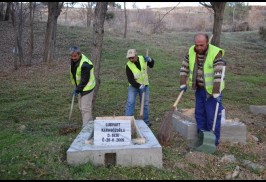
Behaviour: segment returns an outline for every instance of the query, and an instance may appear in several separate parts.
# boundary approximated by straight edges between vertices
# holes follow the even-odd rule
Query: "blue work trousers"
[[[198,133],[201,131],[212,131],[212,127],[213,125],[215,112],[217,101],[217,100],[210,95],[209,96],[205,90],[206,89],[200,89],[198,88],[195,93],[196,102],[195,109],[195,117],[197,124],[197,129]],[[221,112],[224,108],[222,104],[222,99],[221,97],[221,101],[219,104],[217,117],[216,121],[216,125],[214,131],[216,138],[215,144],[218,145],[219,143],[220,138],[221,118]],[[219,96],[222,97],[222,94]]]
[[[142,96],[142,92],[141,90],[134,87],[130,85],[128,88],[128,93],[126,105],[125,112],[125,116],[133,116],[134,114],[136,99],[137,95],[139,95],[140,101],[141,104]],[[147,85],[146,88],[144,98],[144,103],[143,116],[143,120],[145,123],[149,123],[149,88]]]

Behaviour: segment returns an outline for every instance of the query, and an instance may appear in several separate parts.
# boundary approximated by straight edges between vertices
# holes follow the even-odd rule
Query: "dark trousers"
[[[196,102],[195,103],[195,117],[197,124],[197,130],[198,132],[203,131],[211,131],[213,126],[215,111],[217,102],[216,99],[206,93],[205,89],[197,89],[195,93]],[[220,101],[219,105],[215,128],[214,133],[216,137],[216,141],[215,144],[218,145],[219,143],[220,136],[221,120],[221,116],[222,112],[221,112],[224,108],[221,101]],[[219,96],[222,97],[222,96],[223,95]]]

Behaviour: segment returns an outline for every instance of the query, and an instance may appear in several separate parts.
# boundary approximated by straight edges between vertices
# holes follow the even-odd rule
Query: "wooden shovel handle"
[[[74,102],[75,96],[73,93],[72,100],[70,110],[69,117],[69,121],[70,121],[72,114]]]
[[[184,90],[182,90],[179,94],[173,106],[174,109],[176,109],[176,107],[180,100],[184,92]]]
[[[141,106],[140,113],[140,117],[143,117],[144,103],[145,92],[143,92],[142,95]],[[147,75],[147,61],[146,63],[145,67],[146,65],[145,71]],[[146,56],[148,56],[148,48],[146,51]]]
[[[143,92],[142,95],[141,106],[140,113],[140,117],[143,117],[144,103],[145,92]]]
[[[219,104],[217,101],[216,106],[214,118],[214,120],[212,128],[213,133],[214,133],[217,119]],[[221,94],[222,87],[222,83],[224,79],[225,73],[225,66],[223,66],[222,71],[221,80],[220,84],[219,93]]]

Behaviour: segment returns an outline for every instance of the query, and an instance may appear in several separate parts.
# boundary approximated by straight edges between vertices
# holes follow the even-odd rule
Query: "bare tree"
[[[138,9],[138,6],[137,8],[136,2],[132,2],[132,8],[134,9]]]
[[[15,46],[13,50],[14,56],[15,57],[14,62],[14,66],[15,70],[17,70],[19,65],[20,66],[24,64],[23,48],[22,44],[23,26],[23,3],[21,2],[13,2],[11,5],[11,12],[12,24],[14,29],[15,35]],[[18,58],[19,62],[19,64],[18,66],[17,60]]]
[[[10,10],[11,6],[11,2],[7,2],[6,9],[5,16],[4,20],[7,21],[9,20]]]
[[[222,30],[222,26],[224,13],[226,2],[208,2],[210,3],[204,2],[198,2],[205,7],[213,9],[214,13],[214,19],[213,30],[212,32],[213,36],[211,42],[213,45],[220,46],[220,38]]]
[[[46,62],[50,63],[54,58],[55,49],[56,41],[57,22],[59,16],[61,12],[64,2],[48,2],[48,17],[46,31],[45,38],[45,42],[44,47],[45,45],[43,61]]]
[[[4,19],[4,4],[5,6],[4,2],[1,2],[0,7],[0,21],[3,21]]]
[[[29,2],[30,16],[30,42],[29,57],[29,61],[28,66],[31,66],[32,61],[32,57],[34,49],[34,33],[33,28],[34,28],[33,24],[34,20],[34,15],[36,6],[36,2]]]
[[[81,12],[82,16],[84,13],[86,16],[86,24],[88,28],[91,27],[92,22],[93,18],[93,8],[96,4],[96,2],[84,2],[80,3],[80,4],[82,8]]]
[[[128,20],[127,16],[126,3],[125,1],[124,4],[124,11],[125,23],[124,32],[124,36],[122,37],[126,38],[127,32],[127,18]]]
[[[100,65],[102,49],[104,32],[104,23],[107,11],[108,2],[98,2],[96,3],[95,12],[95,17],[93,23],[93,33],[92,31],[93,36],[92,45],[91,44],[92,54],[91,59],[94,64],[94,70],[96,82],[96,86],[94,90],[94,92],[92,104],[94,106],[97,95],[100,85]]]
[[[92,7],[95,2],[87,2],[87,9],[86,7],[87,11],[86,13],[87,17],[87,27],[91,27],[92,17]]]
[[[64,16],[65,20],[64,19],[66,26],[68,23],[68,16],[69,8],[73,8],[73,6],[77,3],[75,2],[65,2],[64,5],[66,5],[61,8],[64,8],[64,14],[63,12]]]
[[[69,3],[68,2],[64,3],[66,4],[65,17],[65,24],[67,24],[67,16],[69,7]]]
[[[152,30],[152,33],[156,33],[159,32],[159,28],[160,30],[163,25],[163,22],[162,21],[164,17],[177,7],[180,3],[179,1],[178,4],[175,6],[162,16],[162,18],[160,18],[160,13],[159,16],[159,20],[158,21],[154,23],[154,26]]]

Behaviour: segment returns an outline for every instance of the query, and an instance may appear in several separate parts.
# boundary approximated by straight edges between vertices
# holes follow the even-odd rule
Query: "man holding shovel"
[[[92,105],[93,91],[95,87],[96,84],[94,74],[94,70],[93,63],[83,54],[82,53],[78,47],[74,46],[70,48],[71,58],[71,65],[70,78],[73,85],[75,85],[73,92],[72,91],[73,96],[79,95],[78,96],[79,109],[81,111],[83,123],[82,126],[83,128],[91,119],[92,121]]]
[[[195,119],[197,123],[197,127],[198,133],[202,131],[211,131],[212,129],[215,116],[215,112],[217,103],[219,103],[218,110],[218,114],[216,120],[216,125],[214,126],[215,142],[216,147],[219,143],[220,136],[221,116],[221,111],[223,110],[222,101],[222,93],[220,90],[220,83],[221,85],[221,91],[224,89],[224,81],[220,78],[222,78],[222,70],[226,63],[223,58],[224,54],[224,50],[209,43],[209,39],[207,34],[203,33],[199,33],[194,36],[194,45],[190,47],[182,62],[182,65],[180,69],[180,90],[187,91],[187,78],[188,80],[188,84],[195,92]]]
[[[149,120],[149,84],[147,70],[147,66],[151,68],[153,68],[154,64],[154,60],[150,57],[149,56],[137,55],[137,53],[135,49],[129,49],[127,52],[126,59],[127,57],[128,61],[126,65],[126,72],[127,78],[129,83],[127,100],[126,105],[125,112],[125,116],[133,116],[134,113],[136,96],[139,95],[140,97],[140,102],[143,98],[142,97],[144,96],[144,100],[143,105],[144,103],[143,112],[143,120],[150,128],[151,124]]]

